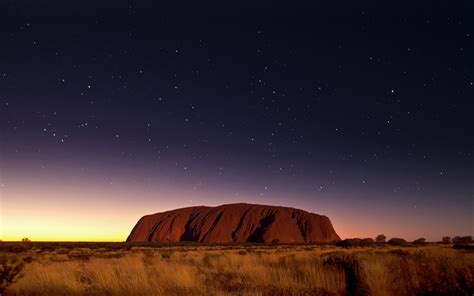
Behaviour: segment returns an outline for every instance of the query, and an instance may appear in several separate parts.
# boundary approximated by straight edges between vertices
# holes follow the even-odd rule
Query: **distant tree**
[[[28,238],[22,238],[22,242],[24,243],[28,243],[32,241]]]
[[[419,238],[415,240],[412,242],[415,244],[421,245],[426,243],[426,239],[424,238]]]
[[[473,243],[473,237],[471,236],[467,236],[463,237],[463,239],[465,242],[466,243]]]
[[[391,238],[388,242],[388,244],[393,245],[402,245],[406,244],[406,240],[402,238]]]
[[[386,236],[382,234],[381,234],[377,236],[375,240],[376,243],[385,243],[386,241]]]
[[[451,237],[447,236],[443,236],[445,237],[442,237],[442,243],[447,244],[451,243]]]
[[[336,243],[337,246],[346,247],[350,247],[367,246],[371,246],[376,242],[371,238],[363,238],[365,239],[357,238],[351,238],[349,239],[345,239]]]
[[[472,236],[467,236],[461,237],[457,236],[453,238],[452,242],[455,244],[468,244],[473,243],[473,239]]]
[[[374,239],[370,238],[365,238],[361,240],[360,243],[361,246],[371,246],[375,244],[375,243]]]

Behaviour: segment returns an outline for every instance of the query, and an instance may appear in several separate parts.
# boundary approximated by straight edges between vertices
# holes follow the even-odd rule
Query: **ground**
[[[2,279],[0,286],[0,295],[147,295],[448,295],[474,295],[474,252],[465,248],[455,248],[451,245],[436,244],[395,246],[379,245],[346,248],[329,245],[258,245],[136,244],[114,243],[1,243],[0,248],[0,275]]]

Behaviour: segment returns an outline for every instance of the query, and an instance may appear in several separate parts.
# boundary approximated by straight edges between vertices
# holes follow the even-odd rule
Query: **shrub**
[[[365,238],[361,240],[360,243],[361,246],[371,246],[375,244],[375,243],[374,239],[370,238]]]
[[[447,236],[443,236],[445,237],[442,237],[442,243],[447,244],[451,243],[451,237]]]
[[[393,245],[397,245],[397,246],[406,244],[406,240],[402,238],[391,238],[388,242],[388,244]]]
[[[27,245],[16,243],[12,244],[3,244],[1,250],[1,251],[13,253],[21,253],[26,252],[30,249],[29,248]]]
[[[0,257],[0,295],[5,291],[7,287],[13,283],[20,277],[20,273],[24,265],[22,261],[21,261],[16,257],[7,257],[5,254]]]
[[[457,236],[453,238],[452,242],[455,244],[468,244],[473,243],[473,241],[472,236],[467,236],[461,237]]]
[[[353,238],[351,239],[345,239],[340,241],[336,243],[337,246],[344,247],[351,247],[360,246],[361,244],[362,239],[358,238]]]
[[[421,245],[426,244],[426,239],[424,238],[419,238],[413,241],[414,244]]]
[[[381,234],[377,236],[375,240],[377,244],[378,243],[385,243],[386,241],[386,236],[382,234]]]
[[[337,242],[336,245],[342,247],[347,247],[366,246],[371,246],[376,242],[371,238],[363,238],[365,239],[357,238],[353,238],[351,239],[347,239]]]

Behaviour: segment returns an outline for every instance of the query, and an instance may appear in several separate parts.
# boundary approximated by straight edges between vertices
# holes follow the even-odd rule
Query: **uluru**
[[[250,242],[257,243],[315,243],[339,241],[340,237],[336,233],[328,217],[293,208],[277,206],[272,206],[240,203],[223,205],[215,207],[201,206],[189,207],[143,216],[137,223],[127,238],[127,242],[179,242],[186,241],[206,243]]]

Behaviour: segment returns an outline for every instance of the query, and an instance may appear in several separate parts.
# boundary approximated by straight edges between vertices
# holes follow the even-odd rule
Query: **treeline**
[[[336,243],[337,246],[345,247],[362,246],[369,246],[386,244],[398,246],[403,245],[413,244],[418,245],[423,245],[427,243],[425,238],[419,238],[411,242],[409,242],[402,238],[392,238],[387,241],[386,235],[380,234],[375,239],[371,238],[351,238],[342,240]],[[452,238],[448,236],[444,236],[439,243],[459,245],[465,245],[473,243],[473,236],[457,236],[451,239]]]

